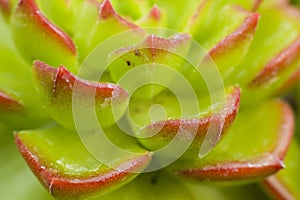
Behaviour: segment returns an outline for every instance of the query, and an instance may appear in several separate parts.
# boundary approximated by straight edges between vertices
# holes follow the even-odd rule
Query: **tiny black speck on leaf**
[[[130,66],[131,64],[131,62],[130,61],[126,61],[127,65]]]
[[[157,179],[159,178],[157,176],[153,176],[150,180],[150,182],[153,186],[154,185],[159,181]]]

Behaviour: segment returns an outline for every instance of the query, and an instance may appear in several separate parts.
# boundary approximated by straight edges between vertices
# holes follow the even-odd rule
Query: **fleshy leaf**
[[[191,18],[185,29],[185,32],[189,33],[194,36],[194,39],[202,45],[208,51],[212,49],[217,43],[221,42],[224,38],[232,33],[236,30],[241,26],[242,26],[245,20],[249,15],[250,13],[242,9],[235,6],[225,5],[220,1],[204,1],[199,7],[195,14]],[[218,15],[215,15],[215,10],[218,10]],[[222,15],[224,17],[218,17]]]
[[[144,86],[139,88],[139,90],[135,92],[134,97],[141,98],[152,98],[165,88],[160,85],[150,83],[152,82],[156,83],[159,81],[154,81],[157,79],[158,75],[162,76],[160,69],[161,69],[162,65],[178,70],[181,68],[181,65],[184,61],[183,56],[186,55],[189,49],[191,40],[190,36],[186,34],[179,34],[173,36],[169,38],[164,38],[154,35],[150,35],[140,44],[120,49],[111,54],[111,58],[112,62],[109,66],[111,76],[114,81],[118,82],[122,77],[124,75],[131,70],[134,72],[134,68],[143,67],[143,69],[147,71],[147,73],[141,74],[138,80],[147,80],[149,85]],[[168,77],[168,74],[164,74],[164,79],[170,82],[176,77]]]
[[[64,32],[47,19],[41,12],[37,6],[36,2],[33,0],[20,0],[14,13],[11,20],[12,20],[11,25],[14,39],[17,46],[19,50],[22,54],[30,63],[35,60],[42,60],[52,65],[57,66],[62,64],[70,67],[70,70],[75,71],[77,63],[76,58],[76,48],[71,38]]]
[[[299,17],[293,13],[296,11],[292,9],[289,5],[285,4],[280,4],[276,3],[269,5],[267,0],[266,2],[263,2],[259,10],[260,16],[259,25],[257,28],[255,36],[251,46],[246,56],[231,72],[226,74],[224,78],[227,84],[239,82],[242,88],[246,87],[260,72],[266,65],[271,62],[275,63],[273,59],[279,61],[283,58],[275,58],[286,49],[286,51],[290,51],[295,47],[290,47],[290,50],[287,50],[289,45],[290,45],[298,38],[300,33],[299,25]],[[244,99],[251,100],[247,97]],[[264,41],[263,44],[263,49],[262,46],[262,41]],[[294,46],[298,46],[295,43]],[[245,90],[245,95],[247,92]],[[256,96],[252,94],[251,96]]]
[[[0,48],[6,48],[13,49],[14,47],[14,43],[11,34],[11,32],[9,24],[6,19],[7,19],[5,14],[0,8],[0,22],[1,32]]]
[[[36,84],[41,94],[46,109],[53,119],[63,126],[69,129],[75,129],[75,126],[73,116],[72,106],[74,87],[76,87],[76,98],[80,98],[81,105],[79,109],[88,110],[95,109],[101,126],[106,127],[113,124],[121,117],[124,112],[128,101],[127,96],[127,92],[119,86],[111,83],[99,83],[86,81],[78,78],[72,74],[62,66],[58,68],[54,68],[42,62],[35,61],[33,70]],[[113,108],[118,111],[119,115],[114,116],[112,112],[112,103],[115,107]],[[95,102],[91,106],[90,102]],[[94,98],[87,98],[92,96]]]
[[[5,111],[19,111],[24,109],[23,105],[19,102],[6,94],[5,93],[0,91],[0,110]]]
[[[144,32],[138,26],[133,23],[122,17],[116,12],[112,6],[111,2],[109,0],[105,0],[100,3],[95,0],[84,2],[84,7],[83,12],[78,21],[76,26],[75,31],[74,39],[80,47],[79,51],[81,61],[84,60],[90,51],[105,40],[114,35],[120,33],[124,31],[132,30],[136,29],[133,34],[136,37],[144,36]]]
[[[161,121],[155,122],[141,129],[138,135],[141,135],[147,138],[140,138],[139,140],[143,146],[151,150],[156,150],[161,148],[165,146],[173,140],[176,140],[177,147],[183,144],[183,145],[187,143],[187,141],[192,142],[188,149],[185,153],[184,158],[194,158],[199,156],[201,147],[206,137],[210,138],[206,147],[203,148],[211,150],[229,129],[232,124],[233,123],[239,107],[240,97],[240,90],[237,86],[232,88],[228,89],[228,93],[226,99],[226,101],[222,107],[211,111],[211,113],[196,118],[192,118],[172,119]],[[207,134],[212,134],[208,137]],[[205,154],[208,152],[204,152]]]
[[[19,55],[14,50],[8,49],[11,47],[2,47],[0,44],[0,55],[2,56],[0,60],[0,90],[2,94],[2,101],[0,107],[3,108],[0,113],[0,119],[7,124],[17,129],[32,128],[39,126],[42,124],[46,123],[50,120],[48,115],[43,108],[40,99],[36,90],[35,89],[33,84],[31,71],[29,65],[21,59]],[[9,103],[14,109],[7,109],[7,103]]]
[[[112,6],[110,1],[108,0],[104,0],[101,5],[99,15],[99,20],[92,38],[91,39],[95,41],[93,43],[92,41],[93,46],[97,45],[103,41],[107,38],[122,31],[124,31],[132,29],[138,29],[139,27],[131,22],[122,17],[116,12]],[[107,34],[104,30],[110,30]],[[110,29],[104,29],[108,27],[110,27]]]
[[[283,160],[293,134],[294,122],[293,114],[289,107],[284,102],[278,101],[269,101],[255,107],[242,110],[240,110],[232,127],[226,136],[205,158],[191,161],[179,160],[168,169],[180,176],[197,180],[216,181],[244,181],[262,178],[276,172],[283,167]]]
[[[245,97],[249,101],[246,103],[256,102],[263,99],[267,97],[275,94],[283,90],[283,88],[286,88],[294,82],[296,82],[299,77],[299,72],[297,72],[300,64],[300,60],[298,56],[300,52],[300,36],[294,41],[289,46],[277,54],[274,58],[269,61],[245,89]],[[255,96],[256,98],[249,99],[250,96]]]
[[[161,9],[163,13],[166,13],[166,27],[167,27],[174,30],[182,31],[184,26],[188,20],[191,14],[191,12],[186,12],[187,10],[192,11],[202,2],[206,0],[198,0],[182,1],[178,1],[175,3],[171,0],[166,0],[162,1],[158,0],[149,0],[150,7],[151,6],[153,6],[158,5]]]
[[[285,160],[285,169],[284,169],[275,175],[272,176],[263,181],[263,184],[273,197],[277,199],[299,199],[300,197],[299,187],[300,181],[299,171],[300,167],[300,149],[299,145],[297,141],[293,141],[290,146],[287,154]]]
[[[300,62],[298,57],[296,56],[299,54],[300,50],[300,39],[299,37],[296,41],[292,42],[290,46],[285,49],[277,55],[264,66],[264,67],[252,81],[249,86],[252,87],[259,87],[259,86],[268,84],[286,68],[295,62]]]
[[[45,130],[25,131],[15,133],[15,140],[19,150],[30,167],[33,172],[44,186],[54,197],[64,199],[77,199],[85,197],[104,194],[110,192],[130,181],[138,174],[136,173],[131,173],[132,171],[139,172],[143,170],[148,164],[151,158],[151,154],[145,151],[138,155],[126,157],[119,160],[118,163],[114,163],[114,168],[110,168],[101,163],[92,156],[82,144],[76,132],[67,131],[58,127],[53,127]]]
[[[146,13],[149,8],[149,4],[148,4],[147,0],[129,0],[123,1],[115,0],[111,0],[112,5],[114,6],[116,11],[121,15],[133,20],[139,19],[141,17]]]
[[[40,5],[41,9],[49,19],[50,20],[69,34],[72,35],[74,30],[74,26],[79,10],[82,0],[74,0],[70,1],[66,0],[60,1],[62,0],[53,0],[49,1],[41,0],[35,0],[39,3],[37,4]]]
[[[223,75],[227,70],[231,70],[231,68],[237,65],[246,55],[251,44],[253,40],[259,17],[259,14],[255,13],[252,13],[247,16],[239,27],[229,35],[227,36],[221,41],[217,44],[209,51],[209,55],[214,61]]]
[[[78,48],[79,55],[79,61],[83,61],[90,51],[91,49],[89,48],[87,40],[88,40],[97,20],[98,20],[99,8],[100,10],[101,3],[93,0],[89,1],[85,1],[81,4],[80,11],[81,9],[81,14],[77,16],[77,18],[74,27],[74,35],[73,37],[76,44]]]

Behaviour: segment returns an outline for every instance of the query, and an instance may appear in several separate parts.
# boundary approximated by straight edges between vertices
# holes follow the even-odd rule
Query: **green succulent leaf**
[[[294,129],[294,117],[291,109],[284,101],[271,99],[276,95],[286,94],[289,87],[300,80],[300,12],[294,0],[163,0],[0,0],[0,162],[0,199],[88,199],[186,199],[190,200],[207,199],[244,199],[245,195],[251,199],[255,189],[250,186],[234,187],[236,183],[262,182],[274,198],[287,199],[299,199],[299,142],[291,141]],[[174,154],[176,161],[168,166],[154,172],[143,173],[162,163],[173,159]],[[42,191],[25,168],[25,162],[48,192]],[[103,75],[100,80],[95,77],[103,68]],[[24,164],[17,155],[17,149],[25,160]],[[292,106],[298,112],[298,106],[293,99]],[[227,183],[223,185],[207,185],[216,182]],[[256,198],[266,199],[260,193]],[[12,145],[13,135],[17,148]],[[283,159],[287,168],[279,172],[284,166]],[[9,133],[17,129],[14,135]]]
[[[245,94],[246,92],[245,98],[249,99],[248,96],[256,96],[256,99],[248,100],[251,102],[260,100],[264,99],[269,96],[271,96],[289,87],[294,82],[299,79],[299,72],[297,72],[299,69],[300,60],[298,57],[300,49],[300,36],[294,42],[268,62],[264,67],[245,89]]]
[[[240,111],[232,127],[224,138],[220,142],[205,158],[191,161],[180,160],[172,166],[168,169],[180,176],[197,180],[218,181],[229,181],[238,180],[243,181],[256,179],[265,177],[276,172],[283,167],[283,159],[287,150],[293,131],[293,115],[290,109],[284,102],[278,101],[270,101],[252,108],[245,109]]]
[[[200,8],[196,11],[195,15],[191,18],[186,27],[185,32],[189,33],[194,36],[194,39],[202,45],[207,50],[211,49],[224,38],[233,32],[243,24],[244,20],[248,17],[250,13],[246,11],[241,8],[238,8],[233,6],[225,5],[221,1],[215,2],[217,1],[204,1]],[[213,12],[217,9],[220,15],[224,17],[219,17]]]
[[[148,164],[151,158],[151,154],[145,150],[142,154],[122,158],[118,163],[114,163],[114,168],[110,168],[101,163],[92,156],[89,153],[82,144],[76,132],[67,131],[58,127],[54,127],[41,130],[15,132],[15,140],[19,150],[34,173],[39,179],[44,186],[54,197],[66,199],[79,198],[95,195],[101,195],[114,190],[119,187],[132,180],[138,174],[130,171],[142,171]]]
[[[163,13],[166,13],[166,26],[164,27],[167,27],[171,29],[182,31],[182,30],[189,19],[192,13],[190,12],[184,12],[187,10],[193,11],[200,4],[204,1],[202,0],[178,1],[174,4],[173,1],[169,0],[162,1],[158,0],[148,0],[149,4],[152,6],[159,5]],[[176,19],[178,20],[173,20]]]
[[[276,68],[284,68],[288,69],[288,62],[293,65],[294,60],[288,61],[284,61],[287,58],[282,58],[278,57],[288,52],[291,54],[295,53],[295,47],[298,44],[292,44],[299,36],[299,18],[291,12],[291,7],[286,3],[276,3],[269,5],[267,1],[262,3],[259,9],[260,19],[253,42],[246,56],[234,70],[224,76],[225,82],[231,84],[238,81],[243,88],[245,87],[261,73],[263,75],[262,69],[270,71],[270,68],[274,68],[273,72],[278,71]],[[247,101],[257,100],[262,98],[250,98],[246,97]],[[270,65],[274,65],[276,63],[277,67],[270,67]],[[268,87],[271,92],[273,87]],[[273,75],[269,75],[270,78],[276,74],[277,72]],[[278,67],[278,65],[284,65],[282,67]],[[284,62],[280,64],[280,60]]]
[[[201,147],[204,141],[208,134],[216,135],[218,136],[210,136],[215,137],[216,141],[212,139],[209,140],[210,145],[210,149],[212,149],[228,130],[233,122],[238,111],[240,99],[240,89],[237,87],[232,87],[227,90],[226,102],[221,107],[218,107],[203,116],[188,118],[171,119],[160,121],[154,122],[144,127],[139,131],[138,136],[144,136],[141,138],[139,138],[140,143],[148,149],[153,150],[157,150],[165,146],[173,140],[176,140],[176,148],[179,148],[180,145],[184,145],[188,142],[192,143],[191,144],[188,149],[185,153],[184,158],[194,159],[198,158]]]
[[[132,30],[136,29],[135,34],[134,32],[135,37],[143,37],[144,31],[136,25],[128,20],[122,17],[116,12],[112,6],[111,2],[109,0],[105,0],[100,3],[96,1],[87,1],[84,5],[83,9],[83,13],[80,17],[75,27],[74,40],[80,46],[79,50],[80,60],[82,61],[88,54],[92,50],[98,45],[105,40],[114,35],[120,33],[124,31]]]
[[[47,111],[53,119],[66,128],[75,130],[75,127],[73,115],[73,102],[74,98],[78,99],[76,108],[80,109],[84,112],[94,109],[97,114],[101,126],[106,127],[115,123],[124,113],[128,102],[127,92],[119,86],[111,83],[99,83],[87,81],[78,78],[72,74],[65,68],[62,66],[58,68],[54,68],[40,61],[36,61],[33,68],[33,72],[37,87],[39,90],[43,100],[44,105]],[[115,113],[120,113],[114,115],[112,109],[113,105]]]
[[[24,109],[23,105],[19,102],[6,94],[5,93],[0,91],[0,110],[3,111],[10,111],[17,112]]]
[[[41,12],[38,7],[34,0],[20,0],[11,20],[11,26],[15,43],[19,50],[26,59],[30,64],[37,59],[42,60],[52,65],[57,66],[62,64],[69,67],[71,71],[75,71],[77,63],[76,58],[76,49],[75,45],[70,37],[64,32],[47,19]]]
[[[183,56],[186,55],[189,49],[191,40],[190,36],[186,34],[179,34],[173,36],[169,38],[165,38],[159,37],[155,35],[150,35],[140,44],[133,46],[121,49],[116,51],[111,54],[109,59],[112,60],[109,66],[110,74],[113,80],[118,83],[123,76],[128,72],[135,69],[137,67],[143,67],[148,72],[143,78],[143,74],[139,75],[141,76],[140,80],[145,80],[146,78],[149,83],[153,82],[156,83],[157,81],[158,74],[161,74],[160,70],[162,66],[166,66],[175,70],[180,70],[181,66],[184,61]],[[147,84],[147,85],[141,87],[132,95],[136,98],[140,98],[145,99],[154,97],[156,95],[164,89],[164,87],[157,84]],[[174,81],[174,77],[168,77],[167,74],[163,78],[169,82]]]
[[[48,114],[43,110],[42,104],[34,87],[30,68],[19,55],[15,52],[14,48],[7,44],[0,45],[0,55],[2,56],[0,60],[0,90],[1,96],[0,111],[0,120],[18,129],[23,128],[36,127],[50,120]]]
[[[119,14],[128,18],[134,20],[138,19],[142,17],[147,13],[150,8],[148,0],[131,0],[123,1],[115,0],[111,0],[112,5],[114,6],[116,10]]]
[[[80,5],[82,4],[82,0],[63,1],[59,0],[45,1],[41,0],[37,0],[37,2],[43,12],[47,17],[48,18],[59,27],[63,29],[66,32],[71,35],[73,35],[74,31],[74,27],[76,20],[77,15],[79,11]]]
[[[223,39],[223,40],[218,43],[209,51],[209,55],[211,59],[215,62],[219,69],[221,74],[224,74],[224,76],[235,66],[240,63],[243,58],[247,55],[249,47],[250,47],[254,37],[259,18],[259,14],[255,13],[248,13],[244,11],[246,16],[240,26],[230,34]]]

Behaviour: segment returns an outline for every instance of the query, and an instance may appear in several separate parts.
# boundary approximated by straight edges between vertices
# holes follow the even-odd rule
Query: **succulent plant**
[[[0,0],[0,132],[1,171],[0,199],[105,199],[240,199],[267,198],[266,194],[281,199],[300,199],[300,194],[298,189],[300,149],[297,136],[293,136],[299,127],[294,128],[298,117],[298,101],[296,84],[299,77],[300,51],[300,11],[287,0],[193,0],[189,1],[127,0],[77,0],[69,1],[51,0]]]

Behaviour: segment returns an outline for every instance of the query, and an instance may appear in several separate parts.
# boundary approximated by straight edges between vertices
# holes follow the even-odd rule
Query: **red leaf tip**
[[[100,8],[100,17],[104,19],[108,18],[108,17],[116,15],[116,14],[115,10],[114,10],[112,5],[110,1],[111,0],[104,0],[101,5]]]
[[[264,67],[251,82],[248,87],[258,87],[266,84],[271,81],[277,76],[287,68],[296,62],[298,62],[298,56],[300,52],[300,37],[299,37],[286,48],[279,53],[264,66]]]
[[[260,15],[259,13],[253,13],[246,17],[241,25],[232,33],[224,38],[223,40],[210,50],[209,55],[213,58],[225,54],[231,50],[232,49],[236,48],[237,44],[242,42],[250,38],[252,38],[254,33],[255,33],[258,22]],[[241,11],[244,12],[246,11]]]
[[[0,92],[0,110],[7,111],[19,111],[24,109],[24,106],[19,102],[14,99],[8,95],[1,91]]]
[[[149,14],[149,16],[157,21],[159,21],[161,17],[161,12],[157,5],[154,5],[151,10]]]
[[[139,27],[133,23],[121,17],[114,9],[110,1],[111,0],[104,0],[100,6],[99,17],[104,20],[109,18],[113,18],[119,22],[120,23],[128,27],[129,28],[134,29],[138,29]]]
[[[11,5],[9,0],[0,0],[0,8],[4,14],[9,15],[11,12]]]
[[[41,30],[51,37],[54,38],[57,42],[61,44],[69,50],[72,54],[76,55],[76,49],[75,45],[72,40],[65,32],[55,25],[45,17],[39,9],[35,1],[33,0],[20,0],[18,5],[17,8],[16,12],[19,12],[25,14],[29,21],[33,21],[30,23],[35,23],[38,28],[43,29]]]

